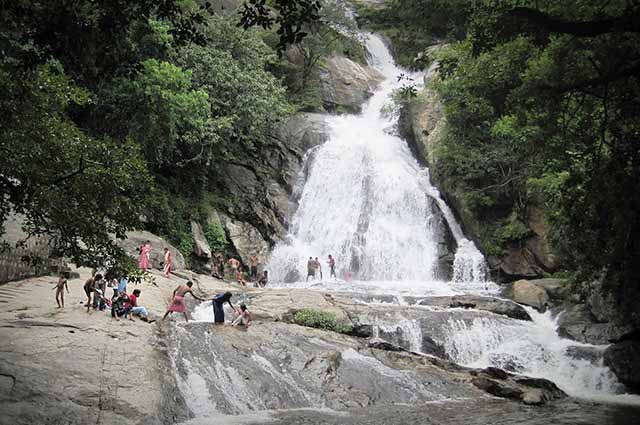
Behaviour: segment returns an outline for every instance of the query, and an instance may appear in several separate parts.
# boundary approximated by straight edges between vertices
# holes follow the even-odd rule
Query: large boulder
[[[545,289],[530,281],[524,280],[520,280],[512,284],[511,289],[511,298],[518,303],[533,307],[540,311],[545,311],[550,304],[550,299]]]
[[[257,229],[248,223],[234,220],[225,215],[220,214],[221,220],[226,230],[229,240],[233,245],[236,251],[244,264],[249,264],[249,260],[252,255],[257,255],[260,264],[265,264],[269,251],[270,246],[265,240]]]
[[[430,297],[418,302],[419,305],[437,306],[447,308],[467,308],[488,311],[497,314],[520,320],[525,320],[530,321],[531,319],[529,315],[523,307],[511,301],[506,300],[493,297],[487,297],[472,295],[459,295],[451,297]]]
[[[206,238],[203,230],[201,225],[195,221],[191,221],[190,225],[193,239],[194,243],[193,250],[193,254],[198,257],[204,259],[210,259],[212,254],[209,244]]]
[[[372,95],[374,90],[383,78],[379,73],[370,67],[361,65],[347,58],[340,56],[333,56],[327,59],[320,72],[320,90],[323,102],[323,106],[329,111],[344,112],[360,112],[363,103]]]
[[[164,248],[167,247],[172,252],[174,268],[176,270],[185,268],[186,263],[184,257],[176,248],[171,245],[164,239],[147,231],[133,231],[127,233],[127,238],[123,240],[118,240],[118,245],[122,247],[128,255],[137,259],[139,256],[139,248],[148,240],[151,244],[152,248],[150,254],[150,261],[152,268],[162,269],[164,260]]]
[[[616,375],[619,381],[631,390],[635,392],[640,392],[640,341],[634,340],[627,340],[608,347],[605,351],[604,356],[604,362]]]
[[[558,332],[560,336],[582,342],[593,344],[607,344],[620,339],[633,330],[630,325],[618,325],[611,322],[599,322],[592,313],[588,305],[584,304],[577,304],[575,305],[569,305],[560,315],[558,319]]]

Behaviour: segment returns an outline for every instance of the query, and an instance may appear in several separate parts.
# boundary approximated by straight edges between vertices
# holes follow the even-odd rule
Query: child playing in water
[[[232,321],[232,326],[243,325],[248,328],[252,322],[252,317],[245,304],[241,304],[239,308],[234,310],[237,316],[233,322]]]
[[[56,293],[55,298],[59,308],[64,308],[64,289],[66,288],[67,293],[69,294],[68,284],[67,283],[68,273],[62,272],[58,281],[55,285],[53,289],[56,289]]]

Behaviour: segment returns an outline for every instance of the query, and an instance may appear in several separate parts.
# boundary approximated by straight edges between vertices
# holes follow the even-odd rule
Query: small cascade
[[[422,330],[417,320],[403,319],[396,323],[375,323],[373,326],[373,336],[377,338],[381,338],[394,343],[397,345],[414,352],[422,352],[423,337]]]
[[[605,398],[613,395],[622,389],[612,372],[601,363],[594,365],[589,360],[574,358],[567,353],[571,346],[597,347],[561,338],[557,335],[557,324],[549,312],[542,314],[533,309],[527,309],[534,322],[519,321],[504,318],[484,317],[475,318],[471,323],[465,321],[450,319],[448,325],[447,336],[443,344],[448,355],[456,362],[471,367],[483,367],[494,366],[513,372],[529,376],[549,379],[570,395],[583,398]]]

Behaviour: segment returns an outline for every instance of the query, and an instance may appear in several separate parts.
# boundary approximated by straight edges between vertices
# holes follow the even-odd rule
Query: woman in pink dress
[[[151,245],[150,241],[146,241],[145,244],[140,247],[139,267],[141,270],[145,271],[149,268]]]
[[[164,271],[165,277],[169,278],[170,274],[173,269],[173,263],[171,251],[170,252],[169,248],[165,248],[164,253]]]

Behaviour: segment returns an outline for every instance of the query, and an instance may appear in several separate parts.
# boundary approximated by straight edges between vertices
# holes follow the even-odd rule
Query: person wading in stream
[[[188,321],[188,316],[186,312],[186,307],[185,298],[184,298],[187,294],[191,294],[194,298],[200,301],[205,301],[205,300],[195,295],[192,290],[193,283],[189,281],[184,285],[180,285],[173,291],[173,295],[171,303],[168,308],[162,320],[164,321],[169,314],[174,312],[183,313],[183,314],[187,323]]]
[[[335,267],[335,260],[330,253],[328,256],[328,263],[330,270],[330,277],[336,278]]]
[[[214,315],[214,324],[219,325],[224,323],[224,311],[223,306],[226,301],[228,303],[232,310],[235,310],[231,302],[232,292],[218,293],[212,300],[213,311]]]
[[[308,274],[307,275],[306,280],[307,282],[310,276],[313,279],[315,276],[315,263],[312,257],[309,257],[309,259],[307,265]]]

